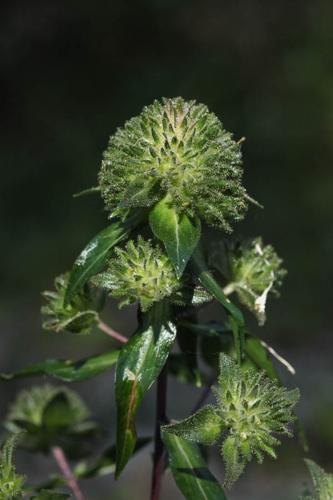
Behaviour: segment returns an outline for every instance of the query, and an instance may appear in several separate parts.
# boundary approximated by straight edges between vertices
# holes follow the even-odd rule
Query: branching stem
[[[77,480],[72,471],[63,450],[59,447],[56,446],[52,448],[52,452],[53,456],[59,467],[66,481],[68,486],[71,490],[76,500],[85,500],[83,495],[78,484]]]
[[[116,340],[122,343],[126,343],[128,340],[129,339],[118,332],[114,330],[109,326],[101,320],[99,320],[98,325],[98,327],[100,330]]]

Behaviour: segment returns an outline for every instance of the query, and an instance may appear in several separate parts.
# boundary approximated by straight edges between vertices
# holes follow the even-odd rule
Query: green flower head
[[[265,311],[268,293],[278,295],[283,279],[286,274],[286,270],[282,266],[282,261],[276,253],[274,249],[271,245],[264,246],[261,238],[256,238],[248,242],[239,246],[230,256],[230,284],[227,288],[237,293],[239,299],[249,310],[255,314],[260,325],[263,325],[266,319],[266,315]]]
[[[115,248],[115,255],[109,262],[107,270],[94,277],[93,281],[96,285],[107,289],[113,297],[122,299],[120,307],[128,304],[132,304],[138,301],[143,311],[147,311],[155,302],[158,302],[165,298],[173,296],[179,288],[180,284],[176,276],[172,265],[168,258],[161,250],[159,246],[153,247],[150,241],[146,241],[139,237],[136,245],[131,239],[124,248]]]
[[[96,311],[96,301],[88,284],[79,290],[68,305],[64,307],[64,298],[68,282],[69,274],[59,275],[55,280],[55,291],[44,291],[42,296],[46,299],[47,304],[41,307],[41,312],[44,320],[42,325],[44,329],[54,331],[58,333],[66,331],[72,333],[90,333],[99,318]]]
[[[50,447],[60,443],[65,447],[72,438],[92,431],[95,426],[92,422],[88,421],[89,413],[86,406],[79,396],[74,392],[65,387],[59,386],[46,385],[44,386],[37,386],[30,389],[21,391],[18,395],[16,400],[10,408],[6,421],[6,427],[12,432],[16,433],[22,431],[26,431],[24,434],[20,443],[24,448],[31,450],[48,451]]]
[[[171,433],[187,440],[206,445],[214,444],[223,438],[221,450],[225,465],[225,484],[228,488],[236,481],[243,471],[247,463],[255,457],[260,464],[263,460],[264,452],[276,458],[274,448],[281,443],[276,436],[280,434],[291,435],[290,425],[295,418],[292,411],[299,397],[299,393],[297,389],[289,391],[266,377],[263,372],[258,372],[253,369],[244,369],[227,355],[220,353],[220,373],[217,387],[213,389],[217,397],[217,406],[209,405],[203,407],[183,421],[164,426],[161,431]]]
[[[280,444],[275,434],[282,434],[291,435],[289,425],[295,418],[292,411],[299,397],[298,389],[289,391],[279,385],[265,376],[264,372],[258,372],[252,369],[244,370],[227,355],[220,354],[220,373],[218,381],[218,386],[215,390],[218,406],[218,412],[228,432],[221,449],[226,468],[225,484],[229,486],[238,478],[245,466],[254,456],[258,462],[262,462],[264,452],[276,458],[274,447]]]
[[[13,460],[13,455],[15,446],[18,436],[12,434],[5,442],[0,452],[0,500],[21,500],[23,497],[23,488],[25,481],[25,477],[17,474]]]
[[[140,115],[130,120],[111,137],[103,160],[99,178],[100,189],[107,209],[113,215],[125,216],[132,207],[149,207],[166,196],[178,210],[190,216],[197,215],[211,225],[230,231],[232,223],[242,219],[247,206],[245,190],[241,183],[242,167],[240,144],[234,141],[231,134],[225,131],[219,119],[204,106],[193,101],[186,102],[180,97],[155,102],[151,105],[144,108]]]

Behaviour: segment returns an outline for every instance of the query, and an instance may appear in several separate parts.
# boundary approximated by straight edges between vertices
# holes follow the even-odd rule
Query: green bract
[[[4,444],[0,453],[0,500],[21,500],[23,497],[23,486],[25,481],[25,477],[17,474],[13,462],[13,453],[17,438],[17,435],[11,435]]]
[[[271,245],[264,246],[261,238],[256,238],[248,242],[239,246],[230,256],[230,278],[231,282],[227,288],[231,292],[235,291],[240,301],[251,311],[255,314],[260,325],[264,324],[266,317],[265,310],[268,292],[279,296],[279,288],[281,287],[286,271],[282,266],[282,261],[276,253]]]
[[[42,315],[44,316],[43,329],[55,331],[57,333],[65,331],[73,333],[90,333],[92,328],[96,324],[98,317],[95,307],[96,301],[88,284],[85,284],[72,298],[69,304],[64,307],[64,299],[68,282],[68,274],[59,275],[55,280],[55,291],[46,291],[42,294],[48,303],[41,308]]]
[[[158,302],[165,298],[173,295],[179,289],[180,284],[176,277],[175,272],[168,258],[161,250],[158,246],[153,247],[150,241],[146,241],[139,237],[136,244],[132,241],[128,242],[125,248],[116,248],[115,253],[115,257],[110,260],[106,271],[96,276],[93,280],[96,285],[101,286],[109,291],[112,296],[122,299],[119,307],[139,301],[143,311],[148,310],[154,302]]]
[[[190,216],[197,215],[209,224],[230,231],[232,222],[240,220],[243,216],[246,209],[246,192],[241,183],[242,167],[240,144],[234,141],[231,134],[225,131],[221,122],[206,106],[191,101],[187,102],[180,97],[172,99],[164,99],[144,108],[140,115],[130,120],[111,137],[103,160],[99,178],[101,193],[107,209],[113,215],[125,216],[132,207],[149,207],[166,196],[178,210]]]
[[[53,446],[60,444],[66,448],[75,437],[81,435],[86,435],[96,428],[95,423],[88,421],[89,413],[86,406],[79,396],[74,392],[65,387],[46,385],[33,387],[29,390],[24,390],[19,393],[16,400],[11,407],[6,420],[6,427],[12,432],[16,433],[23,430],[26,431],[19,443],[28,450],[48,451]]]

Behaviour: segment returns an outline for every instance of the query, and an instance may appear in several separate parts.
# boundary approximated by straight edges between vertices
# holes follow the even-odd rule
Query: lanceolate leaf
[[[181,492],[187,500],[227,500],[222,488],[213,475],[209,471],[201,453],[199,446],[180,437],[164,432],[163,439],[168,451],[171,470],[176,483]]]
[[[168,255],[173,264],[178,276],[181,276],[199,240],[201,232],[201,225],[200,220],[196,218],[192,220],[185,214],[178,214],[175,208],[171,205],[170,200],[166,197],[155,205],[151,211],[149,217],[149,222],[152,230],[156,237],[163,241]]]
[[[138,331],[122,348],[117,365],[115,390],[117,406],[117,457],[116,476],[118,477],[132,454],[136,444],[135,415],[144,395],[149,389],[157,378],[167,359],[176,335],[174,327],[170,324],[165,326],[163,325],[157,328],[151,326],[143,331]]]
[[[40,375],[50,375],[65,382],[76,382],[90,378],[109,370],[116,362],[119,354],[119,350],[113,350],[108,352],[81,360],[75,362],[67,360],[48,359],[48,360],[30,365],[13,373],[4,374],[0,374],[0,378],[3,380],[10,380],[16,378],[26,377]]]
[[[65,305],[67,305],[77,290],[81,288],[87,280],[102,270],[104,266],[110,250],[113,247],[128,236],[130,232],[140,221],[142,217],[142,212],[137,212],[123,222],[115,222],[96,235],[88,244],[80,254],[76,260],[71,271],[64,301]]]
[[[215,299],[221,303],[224,307],[231,315],[235,319],[239,325],[244,326],[244,320],[242,312],[226,297],[221,286],[217,282],[212,274],[208,269],[205,263],[201,253],[198,249],[193,255],[193,261],[199,280],[204,287]]]
[[[207,405],[200,409],[195,413],[189,417],[179,422],[172,424],[163,427],[163,431],[167,432],[193,442],[209,445],[213,444],[221,435],[224,428],[223,422],[221,418],[214,407],[210,405]]]

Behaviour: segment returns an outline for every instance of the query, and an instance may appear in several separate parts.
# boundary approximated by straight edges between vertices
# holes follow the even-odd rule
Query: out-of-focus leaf
[[[96,460],[92,463],[91,461],[80,461],[75,468],[74,472],[77,478],[88,478],[97,476],[101,476],[109,474],[114,473],[116,466],[116,446],[114,445],[104,451],[102,455]],[[137,453],[139,451],[149,443],[151,442],[151,438],[139,438],[136,443],[136,445],[133,453]]]
[[[175,328],[170,324],[161,324],[161,317],[160,304],[156,304],[147,314],[155,317],[150,324],[151,326],[146,325],[143,330],[138,331],[122,348],[117,364],[115,389],[117,408],[117,456],[116,477],[118,477],[132,454],[136,444],[135,415],[144,395],[149,389],[157,378],[167,359],[176,335]]]
[[[74,362],[75,361],[51,359],[36,363],[30,365],[13,373],[0,374],[0,378],[3,380],[10,380],[15,378],[19,378],[40,375],[49,375],[66,382],[76,382],[90,378],[100,374],[110,369],[116,362],[119,354],[119,350],[113,350],[102,354]]]
[[[195,413],[189,417],[181,421],[163,427],[163,432],[167,432],[193,442],[209,445],[215,443],[222,433],[224,428],[223,421],[219,414],[213,406],[207,405],[200,409]]]
[[[174,206],[169,202],[171,201],[166,197],[156,204],[150,212],[149,217],[150,226],[155,236],[159,239],[163,241],[168,255],[175,268],[177,275],[181,276],[199,240],[201,232],[201,224],[198,218],[192,220],[185,214],[179,214]]]
[[[222,487],[208,469],[198,445],[168,432],[163,432],[163,439],[169,454],[169,461],[172,473],[176,483],[179,489],[187,500],[227,500]]]
[[[70,303],[73,296],[87,281],[90,278],[102,270],[112,247],[113,247],[128,236],[133,228],[139,223],[142,218],[142,212],[136,212],[123,222],[115,222],[103,230],[94,237],[82,251],[74,263],[69,279],[64,301],[65,306]]]
[[[168,370],[170,374],[177,378],[181,382],[195,385],[197,387],[202,387],[205,383],[205,377],[200,371],[198,367],[194,368],[192,365],[188,365],[188,358],[182,353],[175,354],[171,354],[169,358],[168,365]]]

